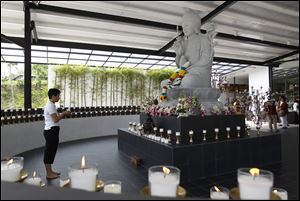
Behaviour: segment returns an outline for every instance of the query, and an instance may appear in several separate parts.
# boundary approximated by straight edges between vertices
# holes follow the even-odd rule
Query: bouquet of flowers
[[[211,114],[216,115],[221,115],[222,113],[221,109],[217,106],[215,104],[211,109]]]
[[[234,107],[230,105],[228,106],[224,106],[224,114],[227,115],[232,115],[236,114],[236,111]]]
[[[196,97],[189,96],[185,96],[178,99],[178,103],[176,107],[175,113],[178,114],[178,117],[185,116],[194,115],[198,114],[202,112],[203,115],[204,111],[201,104]]]

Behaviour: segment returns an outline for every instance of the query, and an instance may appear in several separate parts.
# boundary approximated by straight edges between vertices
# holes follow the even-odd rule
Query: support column
[[[25,59],[24,64],[25,62],[24,71],[24,108],[32,108],[32,96],[31,98],[32,90],[31,67],[31,39],[32,41],[30,22],[31,20],[29,3],[28,1],[24,1],[24,11],[25,15],[24,20],[25,18],[24,24],[25,28],[24,37],[24,42],[25,44],[24,49]]]
[[[269,66],[269,84],[270,92],[273,93],[273,78],[272,80],[273,74],[273,67],[271,66]]]

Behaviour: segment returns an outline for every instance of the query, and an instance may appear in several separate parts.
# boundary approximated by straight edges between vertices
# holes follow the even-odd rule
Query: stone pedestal
[[[179,98],[183,96],[191,96],[196,97],[201,104],[204,105],[205,109],[207,112],[207,114],[210,114],[211,108],[216,105],[220,108],[223,108],[223,104],[217,100],[219,98],[221,93],[219,89],[213,88],[175,88],[173,89],[169,89],[167,92],[167,101],[159,103],[161,104],[159,105],[163,107],[172,106],[176,106],[178,102],[178,98]]]
[[[249,136],[219,141],[217,140],[196,144],[164,144],[153,140],[143,136],[139,136],[132,132],[125,129],[118,129],[118,150],[126,154],[129,158],[133,156],[137,156],[142,159],[143,163],[142,164],[146,169],[154,165],[169,165],[177,167],[181,170],[180,182],[190,182],[194,180],[202,179],[207,177],[220,175],[237,171],[238,168],[245,167],[260,167],[271,164],[277,163],[281,161],[281,134],[263,133],[259,136],[254,132]]]

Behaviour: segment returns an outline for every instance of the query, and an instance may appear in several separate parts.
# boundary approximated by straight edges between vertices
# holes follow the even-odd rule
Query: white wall
[[[113,135],[117,135],[118,128],[127,128],[129,121],[135,122],[139,122],[139,115],[124,115],[120,116],[111,116],[99,117],[83,118],[65,119],[61,122],[60,131],[60,142],[64,142],[83,139],[88,138],[104,136]],[[44,146],[45,142],[43,135],[44,121],[40,121],[38,122],[24,123],[8,125],[1,126],[1,158],[7,156],[11,156],[27,151]]]
[[[249,92],[251,92],[251,88],[253,85],[253,89],[256,90],[260,90],[261,87],[263,87],[262,90],[264,92],[268,91],[269,87],[269,71],[268,67],[265,67],[259,66],[254,68],[250,71],[249,72]]]

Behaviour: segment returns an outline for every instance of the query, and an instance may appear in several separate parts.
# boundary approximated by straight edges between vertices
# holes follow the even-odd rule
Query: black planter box
[[[275,134],[263,133],[259,136],[254,132],[249,136],[223,140],[216,140],[193,144],[163,144],[143,136],[139,136],[125,129],[118,129],[118,149],[129,157],[136,156],[142,159],[142,164],[146,169],[154,165],[171,165],[177,167],[181,170],[181,182],[187,182],[211,176],[215,176],[237,171],[238,168],[245,167],[261,167],[265,165],[277,163],[281,161],[281,134]]]
[[[186,144],[189,143],[189,136],[188,134],[190,130],[194,131],[193,139],[195,143],[201,143],[203,140],[202,130],[206,130],[207,132],[206,137],[208,141],[214,140],[216,135],[214,129],[217,128],[219,129],[218,137],[219,141],[226,140],[227,136],[226,127],[230,127],[230,138],[238,138],[238,133],[236,129],[237,126],[240,126],[240,137],[244,137],[246,135],[245,128],[245,115],[213,115],[209,116],[205,116],[203,117],[199,116],[195,116],[183,117],[177,118],[177,116],[157,116],[152,118],[156,127],[160,128],[164,128],[164,133],[165,135],[168,129],[172,130],[173,135],[172,136],[172,141],[176,140],[175,136],[175,132],[181,132],[181,142]],[[147,116],[144,112],[140,116],[140,121],[142,124],[146,122]]]

